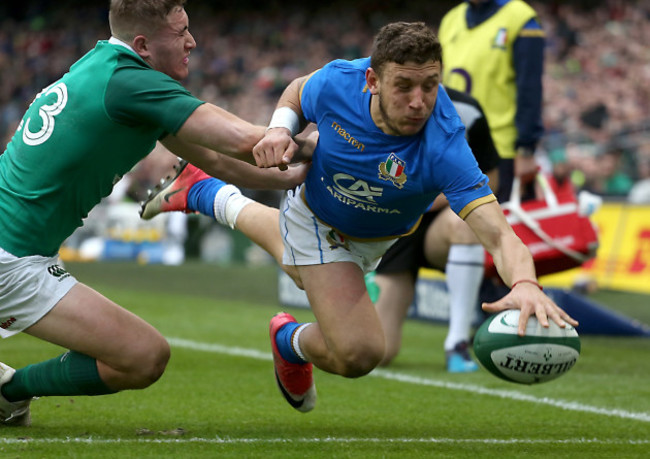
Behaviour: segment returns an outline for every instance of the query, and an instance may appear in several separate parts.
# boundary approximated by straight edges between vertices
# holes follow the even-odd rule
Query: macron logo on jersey
[[[365,151],[365,145],[360,142],[349,133],[337,122],[333,120],[331,127],[335,132],[349,143],[353,147],[360,151]]]

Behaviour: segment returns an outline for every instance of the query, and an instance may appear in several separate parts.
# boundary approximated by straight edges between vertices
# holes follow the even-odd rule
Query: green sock
[[[8,401],[16,401],[28,399],[35,396],[88,395],[102,395],[116,392],[107,387],[100,377],[97,369],[96,360],[88,356],[73,351],[69,351],[59,357],[18,369],[10,382],[2,386],[2,394]]]

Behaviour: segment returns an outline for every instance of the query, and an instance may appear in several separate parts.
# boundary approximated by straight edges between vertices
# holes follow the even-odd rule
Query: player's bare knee
[[[170,346],[166,340],[162,339],[156,346],[149,356],[147,364],[146,372],[144,375],[144,382],[150,385],[157,381],[161,377],[165,370],[171,355]]]
[[[367,344],[365,345],[357,346],[353,349],[346,350],[340,353],[338,357],[338,362],[340,367],[339,374],[345,377],[352,378],[357,378],[365,375],[377,367],[384,357],[384,345],[377,345]]]
[[[163,374],[170,358],[171,353],[169,345],[161,336],[160,339],[155,340],[140,349],[141,350],[133,355],[129,366],[129,371],[134,387],[139,389],[147,387],[157,381]]]

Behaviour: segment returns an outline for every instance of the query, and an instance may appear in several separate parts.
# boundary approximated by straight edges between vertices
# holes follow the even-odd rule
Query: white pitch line
[[[571,411],[577,411],[635,420],[646,422],[650,422],[650,413],[640,412],[632,412],[616,409],[609,409],[591,406],[580,403],[553,399],[546,397],[541,398],[515,391],[507,390],[491,389],[480,386],[468,384],[463,384],[424,378],[403,374],[382,370],[374,370],[370,375],[392,380],[420,385],[437,387],[454,390],[458,390],[508,399],[548,405]]]
[[[580,403],[543,397],[543,398],[531,396],[517,391],[492,389],[476,385],[456,383],[419,377],[391,371],[376,369],[369,376],[424,386],[437,387],[452,390],[457,390],[484,395],[488,395],[502,398],[552,406],[570,411],[575,411],[646,422],[650,422],[650,413],[644,412],[632,412],[624,410],[603,408]],[[256,350],[206,343],[202,343],[190,340],[177,338],[166,338],[171,345],[181,348],[239,356],[263,360],[272,360],[272,354]]]
[[[119,438],[69,437],[67,438],[0,438],[0,445],[33,444],[187,444],[194,443],[217,444],[303,444],[331,443],[350,444],[356,443],[389,444],[457,444],[511,445],[524,444],[556,444],[577,445],[588,444],[611,445],[643,445],[650,444],[650,440],[632,440],[592,439],[581,438],[571,439],[510,439],[482,438],[470,439],[438,438],[347,438],[343,437],[301,438],[292,439],[284,438],[236,438],[224,437],[204,438],[200,437],[182,438]]]

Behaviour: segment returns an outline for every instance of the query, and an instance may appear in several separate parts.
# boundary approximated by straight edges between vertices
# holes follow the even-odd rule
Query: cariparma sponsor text
[[[346,196],[334,190],[331,186],[327,186],[328,190],[332,196],[344,204],[353,206],[369,212],[389,214],[400,214],[401,212],[397,209],[392,209],[384,208],[364,203]]]

